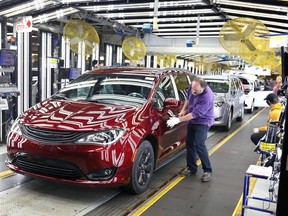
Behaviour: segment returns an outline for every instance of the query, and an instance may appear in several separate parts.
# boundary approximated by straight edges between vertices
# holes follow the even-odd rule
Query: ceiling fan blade
[[[235,41],[239,41],[240,39],[239,35],[237,34],[224,34],[223,37],[224,35],[224,40],[227,41],[228,40]]]
[[[94,46],[93,42],[91,42],[88,40],[84,40],[85,45],[91,48],[92,50],[94,47]]]
[[[250,35],[254,30],[255,32],[255,29],[257,25],[257,23],[253,23],[253,25],[248,25],[244,31],[243,32],[243,36],[246,37]]]
[[[253,45],[249,39],[245,39],[243,43],[245,44],[250,51],[255,51],[256,49],[254,45]]]
[[[78,37],[75,37],[70,40],[70,45],[72,46],[80,42],[82,40]]]

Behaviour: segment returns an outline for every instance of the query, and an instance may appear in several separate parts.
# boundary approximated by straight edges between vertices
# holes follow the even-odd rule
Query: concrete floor
[[[250,140],[250,136],[254,127],[261,126],[266,120],[268,114],[268,110],[267,108],[254,119],[251,122],[241,129],[213,154],[210,157],[213,168],[213,179],[207,183],[202,183],[200,180],[202,174],[200,168],[198,171],[198,175],[184,178],[155,203],[142,213],[143,216],[149,216],[153,215],[162,216],[187,216],[223,216],[236,215],[240,215],[242,211],[234,212],[237,205],[241,197],[243,188],[243,181],[246,170],[252,164],[256,164],[259,157],[254,151],[255,146],[253,144]],[[255,189],[264,190],[269,189],[260,183]],[[263,213],[250,210],[249,211],[251,215],[263,215]]]

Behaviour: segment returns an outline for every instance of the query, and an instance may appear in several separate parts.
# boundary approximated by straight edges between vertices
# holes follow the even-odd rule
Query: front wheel
[[[248,109],[248,113],[253,113],[254,109],[254,101],[253,99],[251,106],[251,107],[252,108]]]
[[[236,121],[240,122],[243,121],[244,117],[244,104],[240,111],[240,115],[236,118]]]
[[[229,131],[231,127],[232,123],[232,111],[230,110],[227,117],[227,121],[225,127],[224,125],[224,130],[227,131]]]
[[[154,168],[154,153],[153,148],[150,142],[148,141],[143,141],[140,145],[140,146],[137,152],[135,160],[133,164],[130,182],[127,186],[123,187],[122,189],[128,192],[139,194],[147,190],[150,180],[151,180]]]

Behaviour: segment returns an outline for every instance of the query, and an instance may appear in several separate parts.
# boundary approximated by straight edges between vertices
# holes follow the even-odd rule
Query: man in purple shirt
[[[187,169],[182,173],[187,176],[196,174],[198,166],[197,163],[197,153],[202,163],[202,168],[204,172],[201,178],[201,182],[207,182],[211,180],[212,174],[212,169],[208,153],[205,142],[207,138],[208,131],[210,127],[214,121],[214,95],[213,93],[205,81],[201,77],[196,77],[189,86],[188,91],[188,100],[186,100],[182,109],[178,117],[171,117],[167,122],[168,126],[172,127],[180,122],[189,121],[187,128],[186,146],[187,152]]]

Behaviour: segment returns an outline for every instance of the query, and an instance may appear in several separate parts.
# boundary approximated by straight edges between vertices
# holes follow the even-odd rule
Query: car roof
[[[256,76],[252,74],[239,74],[235,75],[238,76],[240,78],[249,79],[250,80],[254,80],[258,79],[257,76]]]
[[[201,75],[202,78],[206,80],[228,80],[230,78],[234,77],[234,78],[238,76],[232,75]]]
[[[184,69],[172,68],[162,68],[164,69],[156,68],[150,68],[132,67],[101,67],[101,68],[85,72],[91,74],[113,74],[117,73],[122,74],[134,74],[146,76],[158,77],[171,73],[181,74],[182,73],[191,74],[189,75],[196,76],[191,72],[189,71]]]

